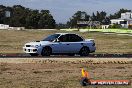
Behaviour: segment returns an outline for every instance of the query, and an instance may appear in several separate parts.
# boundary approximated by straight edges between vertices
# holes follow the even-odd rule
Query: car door
[[[82,47],[83,45],[83,39],[79,36],[75,34],[69,34],[69,46],[70,50],[69,48],[69,53],[78,53]]]
[[[68,44],[68,39],[69,39],[67,35],[62,35],[58,38],[58,42],[57,40],[52,46],[53,50],[53,53],[67,53],[69,48],[68,46],[69,42]]]

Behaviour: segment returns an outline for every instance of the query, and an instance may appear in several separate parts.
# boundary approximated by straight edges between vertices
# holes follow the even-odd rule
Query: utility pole
[[[92,20],[89,16],[89,19],[90,29],[88,29],[88,33],[89,31],[92,27]]]

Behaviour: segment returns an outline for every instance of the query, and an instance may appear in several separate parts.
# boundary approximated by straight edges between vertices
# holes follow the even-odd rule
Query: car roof
[[[63,35],[68,34],[76,34],[74,33],[54,33],[57,34]]]
[[[57,34],[63,35],[70,34],[74,34],[80,36],[78,34],[72,33],[54,33]],[[83,37],[81,35],[80,37],[83,39]]]

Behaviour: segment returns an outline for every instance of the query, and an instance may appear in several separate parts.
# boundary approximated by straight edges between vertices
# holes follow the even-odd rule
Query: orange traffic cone
[[[86,86],[91,84],[89,77],[89,75],[87,71],[85,71],[82,67],[81,71],[82,75],[81,84],[82,86]]]

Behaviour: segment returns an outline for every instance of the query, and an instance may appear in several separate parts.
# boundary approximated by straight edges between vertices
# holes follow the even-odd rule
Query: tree
[[[109,25],[110,24],[110,20],[107,16],[106,18],[102,20],[102,24],[105,25]]]
[[[110,25],[109,28],[115,29],[123,27],[119,24],[112,24],[114,25]]]
[[[26,11],[26,8],[20,5],[14,5],[12,8],[12,16],[10,18],[10,23],[9,24],[10,26],[21,27],[25,26],[26,21],[25,21],[28,11]]]
[[[20,5],[15,5],[12,7],[8,7],[1,5],[0,6],[0,23],[3,24],[7,24],[14,27],[19,27],[34,28],[55,28],[55,24],[56,24],[54,19],[52,15],[51,15],[49,10],[44,10],[38,11],[40,10],[34,10],[27,8],[24,7]],[[11,13],[11,17],[6,17],[5,15],[5,11],[10,11]]]
[[[38,28],[38,22],[40,18],[39,13],[39,11],[37,10],[32,10],[32,12],[31,10],[26,18],[26,27],[29,28]]]
[[[55,28],[55,24],[56,24],[55,20],[54,20],[52,15],[51,15],[49,10],[41,10],[40,16],[40,20],[38,22],[39,28]]]
[[[121,13],[130,12],[131,12],[131,10],[123,9],[124,8],[121,9],[117,12],[112,15],[111,13],[109,17],[111,19],[117,19],[121,17]]]
[[[100,11],[97,11],[95,16],[94,12],[91,17],[92,21],[98,21],[102,23],[102,22],[106,17],[107,13],[103,11],[99,12]]]
[[[93,21],[97,21],[97,19],[94,13],[93,13],[91,17],[92,22]]]
[[[5,11],[6,7],[2,5],[0,5],[0,23],[3,24],[4,23],[5,15]]]
[[[78,11],[69,19],[71,20],[67,22],[67,26],[68,25],[72,28],[77,28],[78,27],[77,22],[78,21],[88,21],[90,16],[89,15],[88,16],[86,12],[82,11]],[[83,17],[85,19],[82,19],[82,15],[82,14],[86,16]]]

